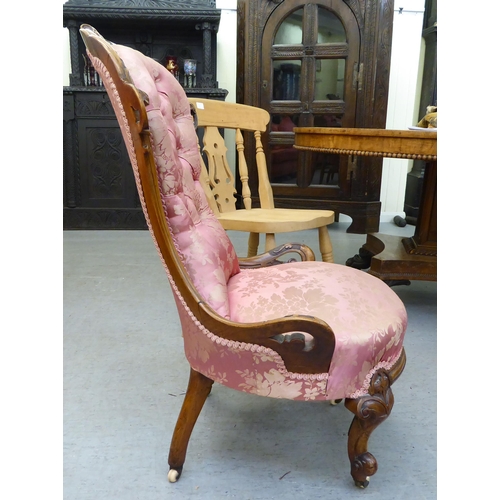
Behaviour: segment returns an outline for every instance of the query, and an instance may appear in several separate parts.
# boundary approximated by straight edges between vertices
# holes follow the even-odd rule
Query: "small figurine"
[[[418,122],[417,126],[423,128],[437,128],[437,106],[428,106],[426,109],[426,115]]]
[[[177,57],[171,56],[167,56],[167,58],[166,69],[172,74],[173,74],[176,79],[179,80],[179,70],[177,62]]]

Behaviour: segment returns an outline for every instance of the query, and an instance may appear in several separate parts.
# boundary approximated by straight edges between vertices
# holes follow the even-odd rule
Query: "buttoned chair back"
[[[376,470],[376,459],[367,450],[368,437],[374,428],[388,416],[393,405],[392,384],[402,372],[405,362],[403,343],[407,320],[404,304],[385,283],[361,271],[340,265],[314,261],[312,251],[303,245],[286,244],[266,254],[238,260],[231,241],[211,208],[200,179],[201,169],[199,150],[189,102],[180,84],[163,66],[133,49],[108,42],[91,26],[83,24],[80,31],[92,63],[100,75],[114,109],[130,159],[146,221],[171,285],[181,324],[185,354],[190,366],[190,377],[185,398],[172,438],[169,457],[169,480],[175,483],[183,470],[189,438],[214,381],[237,390],[268,397],[314,401],[345,400],[345,405],[354,415],[348,438],[348,451],[352,475],[357,485],[366,487],[368,479]],[[291,251],[302,260],[279,263]]]

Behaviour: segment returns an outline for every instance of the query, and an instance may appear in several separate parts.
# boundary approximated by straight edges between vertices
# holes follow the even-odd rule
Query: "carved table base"
[[[411,280],[437,281],[437,256],[413,254],[407,252],[402,238],[398,236],[387,235],[379,233],[367,234],[367,241],[360,249],[358,254],[348,259],[345,265],[359,269],[369,269],[369,273],[383,280],[390,286],[405,284],[409,285]]]

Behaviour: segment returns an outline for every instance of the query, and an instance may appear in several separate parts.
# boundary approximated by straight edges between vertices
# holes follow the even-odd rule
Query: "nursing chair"
[[[202,178],[208,200],[212,209],[225,229],[249,233],[248,248],[248,256],[257,255],[260,235],[265,233],[265,252],[276,247],[275,234],[299,231],[318,228],[319,246],[323,261],[333,262],[333,250],[327,226],[334,222],[334,212],[329,210],[297,209],[275,208],[273,194],[268,174],[261,136],[266,132],[271,117],[266,110],[256,107],[222,101],[198,98],[189,98],[198,127],[203,129],[202,167],[207,164],[202,171]],[[253,133],[255,140],[255,151],[245,153],[255,155],[258,175],[258,188],[259,208],[252,207],[252,197],[249,185],[249,174],[245,157],[244,130]],[[241,187],[240,197],[243,203],[243,208],[237,209],[235,177],[229,164],[225,139],[229,134],[222,136],[221,131],[233,130],[238,161],[238,169]]]
[[[304,245],[284,245],[266,254],[239,260],[224,229],[210,207],[200,180],[201,166],[196,134],[186,94],[178,82],[163,66],[133,49],[107,42],[90,25],[82,25],[80,31],[92,63],[100,75],[111,100],[129,155],[146,221],[169,280],[180,319],[186,357],[190,365],[190,376],[185,397],[171,441],[168,479],[174,483],[181,476],[191,433],[214,382],[241,391],[268,397],[316,402],[345,399],[345,405],[354,415],[348,434],[347,449],[355,484],[364,488],[377,469],[377,462],[366,446],[372,431],[389,416],[394,402],[391,387],[403,370],[406,358],[403,343],[407,320],[405,308],[398,296],[382,281],[364,272],[341,265],[313,260],[313,253]],[[294,249],[301,259],[278,263]]]

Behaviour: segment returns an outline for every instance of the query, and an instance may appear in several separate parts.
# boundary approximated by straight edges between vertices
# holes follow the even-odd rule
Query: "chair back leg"
[[[168,462],[170,467],[167,479],[171,482],[176,482],[180,477],[185,459],[189,440],[195,424],[207,398],[211,391],[214,381],[208,378],[195,370],[191,369],[190,376],[186,393],[174,431],[171,443]]]
[[[323,261],[332,263],[334,262],[333,257],[333,249],[327,226],[323,226],[318,228],[319,242],[319,246]]]
[[[276,243],[275,234],[273,233],[267,233],[265,236],[265,251],[268,252],[277,246]]]
[[[259,233],[255,233],[251,232],[250,234],[249,232],[248,247],[248,252],[247,256],[249,257],[253,257],[257,255],[259,243],[260,235]]]

